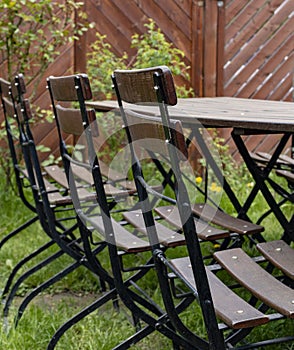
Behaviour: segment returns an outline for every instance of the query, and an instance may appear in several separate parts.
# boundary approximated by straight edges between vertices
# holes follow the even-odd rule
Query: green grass
[[[55,331],[66,321],[78,311],[101,295],[99,281],[88,271],[82,267],[78,269],[44,292],[31,303],[26,310],[17,328],[13,328],[13,320],[20,302],[25,294],[40,283],[56,273],[72,261],[68,257],[64,256],[41,270],[23,283],[11,307],[9,317],[9,328],[8,333],[5,327],[0,327],[0,349],[11,350],[44,350]],[[114,310],[112,303],[108,303],[81,321],[64,335],[58,343],[57,350],[78,350],[111,349],[120,342],[133,334],[134,328],[127,319],[125,307],[119,314]],[[0,252],[0,288],[2,289],[7,278],[13,266],[25,255],[48,240],[38,223],[36,223],[6,244]],[[0,183],[1,218],[0,238],[32,215],[23,205],[21,201],[10,188],[5,185],[3,173]],[[251,339],[269,335],[294,333],[293,322],[287,321],[280,322],[260,327],[250,334]],[[153,333],[131,349],[157,349],[168,350],[172,348],[170,341],[158,333]],[[183,317],[190,326],[205,335],[203,323],[199,315],[199,306],[195,304],[183,313]],[[267,239],[280,237],[282,230],[271,215],[262,224],[266,226]],[[261,196],[258,196],[248,215],[255,221],[266,206]],[[149,290],[154,292],[153,296],[159,303],[160,295],[155,276],[151,273],[144,283],[148,284]],[[243,190],[238,190],[238,194],[241,200],[246,199],[249,189],[244,178]],[[277,345],[266,348],[273,350],[294,350],[293,344],[279,346]],[[224,195],[221,204],[229,213],[234,211]],[[52,247],[50,253],[56,251],[57,247]],[[26,269],[33,265],[33,262],[26,265]],[[285,209],[291,214],[291,207]],[[49,252],[45,252],[42,257],[47,256]],[[175,255],[175,250],[170,252]]]

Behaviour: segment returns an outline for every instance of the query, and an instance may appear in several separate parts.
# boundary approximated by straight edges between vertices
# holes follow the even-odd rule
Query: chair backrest
[[[159,66],[157,67],[148,68],[141,70],[141,69],[129,71],[121,70],[117,70],[114,72],[115,82],[115,89],[118,89],[119,93],[119,100],[129,103],[136,104],[158,104],[158,97],[167,105],[177,105],[177,97],[172,75],[170,70],[165,66]],[[154,84],[154,75],[165,77],[160,82],[160,90],[156,90]],[[159,97],[158,92],[162,95]]]
[[[222,343],[222,337],[218,329],[214,308],[199,242],[197,238],[197,233],[191,209],[188,193],[181,174],[180,163],[187,155],[183,133],[180,121],[174,121],[169,118],[168,105],[176,105],[176,99],[175,88],[170,70],[166,67],[154,67],[149,69],[133,70],[115,70],[112,77],[123,120],[127,131],[132,157],[132,167],[135,181],[138,188],[139,198],[142,204],[143,215],[149,238],[152,247],[160,285],[162,290],[163,300],[170,316],[173,314],[173,320],[177,319],[172,306],[172,297],[169,292],[166,267],[162,263],[163,252],[160,248],[148,195],[149,186],[144,181],[141,165],[136,154],[136,148],[132,145],[135,140],[143,147],[169,156],[172,169],[176,179],[175,194],[176,200],[181,219],[183,231],[191,262],[191,266],[199,295],[199,299],[208,333],[210,344]],[[160,118],[155,119],[143,113],[135,113],[124,108],[124,102],[140,104],[157,103]],[[154,191],[150,192],[154,196]]]

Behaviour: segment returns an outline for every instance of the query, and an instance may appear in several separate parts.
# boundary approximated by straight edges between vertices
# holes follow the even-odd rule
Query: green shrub
[[[91,80],[94,92],[94,98],[98,99],[105,98],[109,99],[113,97],[111,78],[111,74],[115,69],[140,68],[144,68],[152,66],[167,65],[175,76],[180,75],[189,81],[190,77],[188,71],[189,67],[184,64],[184,53],[180,50],[168,42],[161,30],[151,18],[148,22],[143,25],[148,29],[144,34],[140,35],[135,33],[132,37],[131,43],[131,47],[137,50],[133,58],[129,58],[128,54],[124,52],[121,58],[115,55],[110,44],[106,42],[107,36],[99,33],[96,34],[97,39],[91,46],[92,51],[88,54],[87,61],[87,72]],[[184,86],[177,86],[177,93],[179,97],[193,96],[193,90]]]

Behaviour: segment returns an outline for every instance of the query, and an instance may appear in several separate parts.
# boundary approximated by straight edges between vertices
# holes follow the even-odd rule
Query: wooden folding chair
[[[258,241],[262,241],[264,240],[260,233],[265,229],[260,225],[251,223],[251,222],[239,219],[227,214],[218,207],[213,207],[206,202],[202,203],[193,203],[192,209],[195,217],[195,223],[197,227],[198,235],[199,239],[212,242],[218,246],[220,246],[220,250],[228,247],[229,246],[234,247],[242,245],[243,241],[243,237],[248,236],[251,240]],[[177,230],[181,230],[181,225],[180,216],[177,208],[172,205],[158,206],[156,205],[154,209],[158,215],[175,227]],[[154,101],[149,101],[147,96],[135,96],[135,92],[131,90],[120,94],[118,90],[119,84],[125,83],[124,80],[123,82],[115,83],[118,99],[118,101],[121,111],[124,107],[123,102],[140,104],[149,103],[154,103]],[[168,170],[164,170],[163,167],[157,159],[153,157],[153,161],[156,165],[163,176],[169,180],[163,179],[163,183],[169,183],[173,187]],[[174,106],[177,102],[176,95],[171,103]],[[138,223],[137,222],[138,227],[143,226],[139,223],[142,218],[137,217]],[[152,150],[149,150],[149,154],[152,154]],[[134,220],[132,220],[132,224],[136,224]],[[131,219],[126,216],[127,221]],[[136,84],[135,79],[132,83]]]
[[[32,133],[30,129],[30,120],[31,114],[30,105],[23,95],[25,87],[22,75],[17,75],[11,89],[14,96],[18,96],[15,106],[15,114],[18,125],[19,133],[19,142],[21,146],[25,164],[39,221],[43,230],[47,235],[52,243],[57,244],[59,248],[57,252],[36,265],[23,274],[15,283],[5,303],[4,312],[5,317],[7,317],[10,304],[17,289],[24,279],[45,266],[62,255],[67,254],[73,259],[72,263],[37,287],[26,296],[19,307],[15,321],[17,324],[25,309],[29,302],[39,293],[61,279],[79,266],[84,266],[94,272],[100,271],[98,276],[102,288],[105,288],[105,283],[114,284],[105,269],[98,267],[94,270],[92,266],[85,258],[85,254],[80,238],[76,216],[72,214],[73,208],[72,198],[67,195],[64,197],[58,192],[51,192],[52,188],[51,183],[48,191],[48,184],[44,176],[39,160]],[[82,198],[92,199],[96,196],[86,191],[79,192]],[[99,245],[93,249],[97,253],[104,249],[105,245]],[[70,203],[70,208],[64,207],[66,203]],[[57,202],[60,196],[61,203]],[[68,221],[68,225],[64,226],[66,221]],[[58,209],[62,210],[61,215]]]
[[[111,289],[104,295],[60,327],[49,343],[48,349],[52,350],[65,331],[91,312],[98,309],[101,305],[115,297],[119,297],[131,313],[135,325],[138,329],[141,320],[148,324],[116,348],[127,348],[155,330],[159,319],[165,316],[158,305],[154,302],[150,296],[137,285],[137,281],[142,279],[154,266],[150,252],[150,245],[147,239],[131,227],[125,225],[122,215],[138,215],[137,211],[128,212],[112,210],[112,203],[109,201],[104,180],[100,166],[100,160],[93,141],[99,130],[94,110],[85,108],[85,102],[91,95],[90,83],[87,76],[82,74],[68,76],[48,78],[48,86],[52,101],[61,140],[61,152],[72,196],[73,196],[78,219],[80,223],[81,235],[87,259],[95,268],[97,258],[92,249],[93,244],[100,240],[108,245],[108,251],[115,288]],[[90,211],[84,209],[84,202],[78,194],[76,171],[77,166],[83,172],[83,168],[91,173],[97,196],[96,203]],[[66,134],[83,135],[84,144],[87,154],[83,159],[77,159],[74,152],[69,153],[69,149],[66,146]],[[185,244],[183,235],[166,228],[161,234],[163,249]],[[131,265],[124,263],[124,257],[142,253],[146,253],[143,257],[145,263],[140,264],[135,256]],[[75,107],[69,106],[62,106],[55,101],[73,101],[77,103]],[[164,326],[162,332],[167,333],[173,332],[168,326]],[[126,279],[124,271],[129,273]],[[79,149],[81,144],[77,143],[77,148]],[[127,206],[123,204],[123,209]]]
[[[197,233],[193,210],[180,166],[180,162],[187,159],[187,150],[181,121],[169,119],[168,106],[176,104],[176,94],[171,71],[165,66],[136,70],[116,70],[113,75],[113,81],[116,91],[124,124],[126,128],[132,155],[132,169],[140,200],[146,230],[152,249],[159,284],[168,318],[178,337],[169,334],[175,345],[187,349],[251,349],[259,346],[294,341],[293,333],[281,338],[277,332],[273,339],[261,340],[252,345],[246,336],[255,328],[272,321],[288,318],[291,323],[294,317],[293,288],[293,264],[294,250],[283,241],[261,243],[258,247],[264,256],[252,258],[241,248],[227,249],[213,253],[218,263],[205,266]],[[163,195],[152,190],[144,178],[146,172],[138,157],[140,149],[169,158],[176,184],[174,188],[175,203],[180,219],[181,227],[185,237],[188,255],[169,258],[161,248],[155,221],[152,201],[153,195],[164,200]],[[194,317],[202,317],[206,330],[206,337],[199,334],[186,322],[177,308],[179,297],[181,301],[192,298],[199,303],[201,311]],[[158,118],[123,108],[123,102],[143,104],[150,103],[158,104]],[[272,275],[273,265],[279,269],[279,278]],[[245,294],[244,300],[239,294],[239,288]],[[179,338],[184,342],[179,344]]]

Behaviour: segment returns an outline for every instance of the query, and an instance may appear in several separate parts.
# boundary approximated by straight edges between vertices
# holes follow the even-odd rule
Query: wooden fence
[[[97,31],[105,35],[117,55],[121,55],[125,50],[130,58],[134,53],[130,46],[131,38],[134,33],[142,34],[146,29],[144,25],[150,17],[154,20],[170,42],[185,53],[185,63],[190,67],[191,82],[185,82],[194,88],[196,96],[232,96],[293,101],[293,71],[294,67],[293,52],[294,43],[293,30],[294,25],[293,0],[228,0],[224,1],[208,0],[201,1],[191,0],[86,0],[84,6],[90,21],[95,22],[95,29],[90,31],[75,44],[62,48],[59,57],[46,73],[47,76],[51,74],[60,75],[65,73],[86,71],[86,55]],[[43,123],[36,131],[37,141],[50,146],[57,153],[56,133],[53,127]],[[275,137],[252,137],[247,140],[251,149],[268,150],[275,144]],[[49,108],[49,100],[44,81],[35,102],[43,108]],[[228,144],[232,145],[228,129],[223,134]],[[0,61],[0,75],[5,77],[5,65]]]

